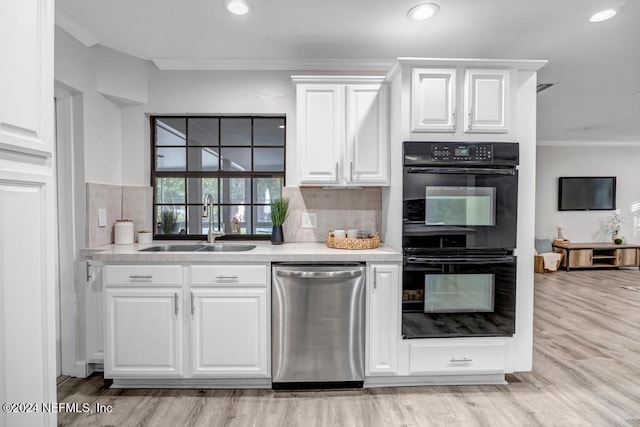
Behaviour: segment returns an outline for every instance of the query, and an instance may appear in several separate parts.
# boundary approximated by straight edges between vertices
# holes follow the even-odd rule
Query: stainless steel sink
[[[238,252],[249,251],[255,248],[257,245],[243,244],[224,244],[220,243],[214,244],[202,244],[186,244],[164,245],[159,245],[148,247],[143,249],[139,249],[139,251],[148,252]]]

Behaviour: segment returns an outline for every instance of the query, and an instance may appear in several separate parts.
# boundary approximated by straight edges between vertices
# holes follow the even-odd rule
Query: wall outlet
[[[312,228],[316,228],[317,226],[317,213],[306,212],[302,212],[301,215],[301,227],[307,229]]]
[[[107,214],[106,209],[98,209],[98,227],[106,227],[107,223]]]

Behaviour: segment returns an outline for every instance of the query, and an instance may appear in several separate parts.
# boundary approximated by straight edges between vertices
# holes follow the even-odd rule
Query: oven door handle
[[[503,168],[498,169],[490,168],[454,168],[432,167],[407,167],[406,169],[408,173],[418,173],[457,174],[490,175],[516,175],[516,170]]]
[[[514,262],[515,258],[511,256],[481,258],[471,257],[453,258],[419,257],[411,256],[407,258],[407,262],[411,264],[425,264],[429,263],[448,264],[460,264],[479,265],[501,263],[507,263]]]

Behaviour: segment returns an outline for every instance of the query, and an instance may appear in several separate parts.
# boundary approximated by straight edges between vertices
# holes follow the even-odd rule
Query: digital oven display
[[[455,156],[458,157],[467,157],[470,155],[470,151],[468,147],[462,147],[460,148],[455,148],[454,153]]]

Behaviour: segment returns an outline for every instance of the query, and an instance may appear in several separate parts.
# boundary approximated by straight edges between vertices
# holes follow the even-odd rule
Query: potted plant
[[[172,234],[174,233],[177,221],[177,216],[173,210],[164,210],[161,215],[161,224],[164,234]]]
[[[616,244],[622,244],[623,240],[618,234],[620,230],[620,227],[625,221],[624,217],[621,216],[619,212],[616,212],[607,218],[606,223],[607,230],[611,233],[611,237],[612,241]]]
[[[283,229],[282,227],[288,215],[289,199],[287,198],[276,198],[271,203],[271,218],[273,226],[272,231],[271,239],[271,243],[275,245],[282,244],[284,241]]]

